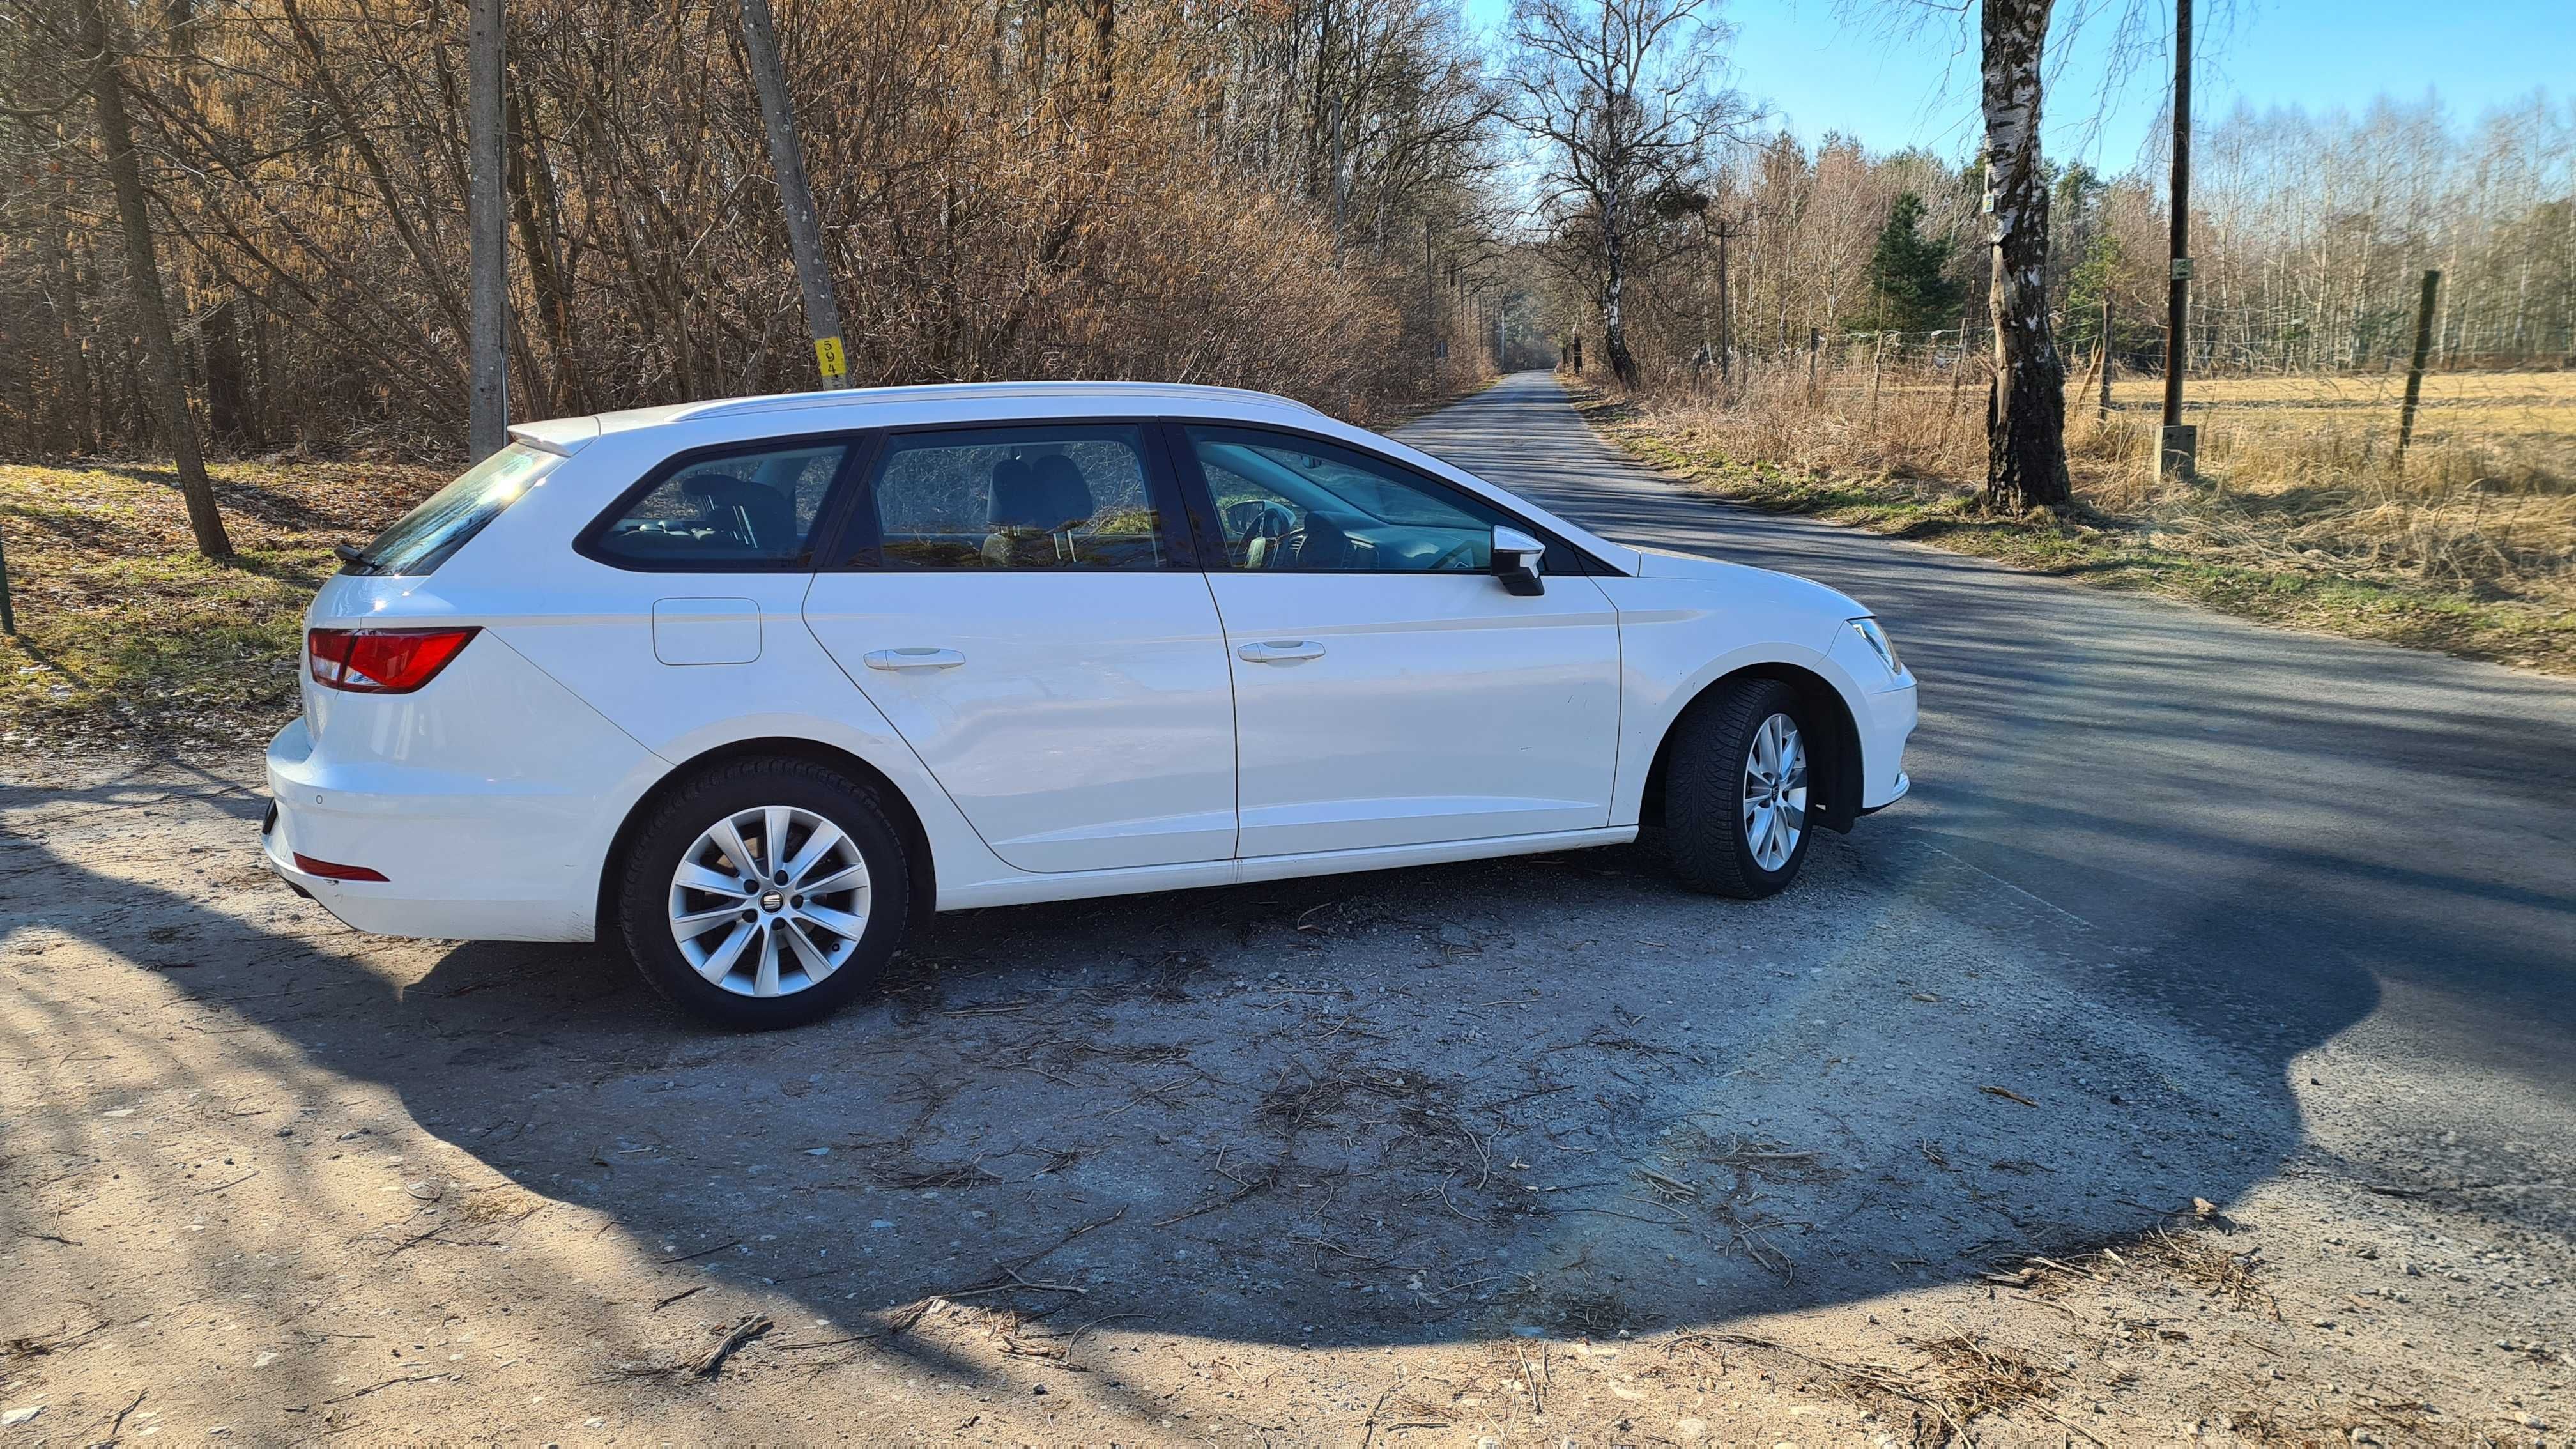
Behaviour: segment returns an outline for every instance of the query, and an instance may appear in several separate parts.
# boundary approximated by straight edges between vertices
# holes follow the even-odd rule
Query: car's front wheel
[[[911,894],[907,862],[900,839],[869,791],[821,764],[795,759],[746,759],[718,765],[684,784],[660,802],[627,851],[619,900],[621,933],[640,972],[658,993],[699,1015],[737,1029],[799,1026],[827,1015],[873,985],[903,937]]]
[[[1809,808],[1809,763],[1814,734],[1795,690],[1777,680],[1754,679],[1723,685],[1691,705],[1676,727],[1666,762],[1664,810],[1672,866],[1681,883],[1695,890],[1743,898],[1767,897],[1787,887],[1798,875],[1814,833]]]

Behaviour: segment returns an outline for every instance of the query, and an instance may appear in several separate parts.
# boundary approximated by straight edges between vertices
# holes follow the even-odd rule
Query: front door
[[[1175,429],[1175,449],[1206,486],[1203,507],[1222,533],[1224,558],[1207,560],[1235,684],[1241,857],[1492,838],[1606,826],[1616,757],[1619,695],[1617,617],[1604,592],[1579,572],[1546,576],[1542,595],[1513,596],[1489,573],[1492,526],[1522,524],[1486,502],[1392,461],[1301,434],[1189,424]]]
[[[1233,694],[1222,632],[1206,582],[1191,558],[1168,476],[1148,425],[1086,422],[897,433],[879,450],[835,566],[818,572],[804,609],[807,623],[854,685],[893,723],[998,858],[1025,871],[1060,872],[1228,859],[1235,850]]]

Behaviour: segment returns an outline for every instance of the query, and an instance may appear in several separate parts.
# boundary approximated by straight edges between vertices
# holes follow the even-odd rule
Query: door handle
[[[1247,662],[1262,663],[1281,663],[1315,659],[1324,656],[1324,645],[1311,641],[1266,641],[1242,645],[1237,652],[1239,658]]]
[[[909,647],[897,649],[870,651],[863,656],[865,664],[872,669],[889,671],[946,669],[961,666],[967,661],[961,651],[941,648]]]

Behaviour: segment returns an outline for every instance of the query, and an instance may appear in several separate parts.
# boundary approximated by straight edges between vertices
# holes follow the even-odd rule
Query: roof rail
[[[1045,380],[1037,381],[907,385],[886,387],[796,392],[716,400],[683,409],[681,416],[696,419],[815,407],[928,401],[950,396],[996,398],[1066,395],[1116,396],[1121,395],[1253,399],[1323,416],[1320,410],[1295,399],[1254,390],[1198,384],[1100,380]]]

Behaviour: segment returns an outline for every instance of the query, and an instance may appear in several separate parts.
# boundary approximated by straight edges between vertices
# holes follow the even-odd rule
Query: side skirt
[[[1295,854],[1097,871],[1035,874],[950,886],[943,880],[936,909],[944,911],[1194,888],[1416,866],[1629,843],[1639,832],[1634,824],[1595,829],[1363,849]]]

